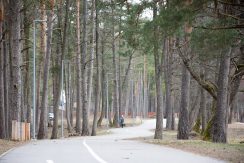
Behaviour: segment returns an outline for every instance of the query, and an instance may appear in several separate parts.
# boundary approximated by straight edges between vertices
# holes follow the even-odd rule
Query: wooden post
[[[16,140],[16,139],[17,135],[16,137],[17,133],[16,130],[17,132],[17,121],[16,120],[12,120],[12,138],[11,136],[12,140]]]
[[[18,122],[15,120],[13,120],[12,123],[12,135],[11,139],[15,141],[23,141],[30,140],[30,123]]]
[[[19,122],[15,122],[17,123],[17,127],[16,132],[17,133],[16,140],[20,141],[21,139],[21,123]]]
[[[26,135],[25,137],[26,132],[25,127],[25,122],[21,122],[21,130],[20,139],[21,141],[25,141],[25,139]]]
[[[25,123],[25,138],[26,142],[28,140],[30,140],[30,123]]]

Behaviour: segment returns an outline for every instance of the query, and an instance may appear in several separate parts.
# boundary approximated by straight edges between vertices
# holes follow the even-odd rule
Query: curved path
[[[154,134],[148,130],[155,128],[155,120],[147,120],[142,125],[135,127],[129,127],[113,129],[111,130],[113,134],[91,137],[82,137],[52,140],[43,140],[33,141],[23,146],[16,148],[0,158],[0,163],[179,163],[223,163],[223,161],[197,155],[166,147],[129,140],[123,140],[126,138],[130,138],[142,136],[150,136]]]

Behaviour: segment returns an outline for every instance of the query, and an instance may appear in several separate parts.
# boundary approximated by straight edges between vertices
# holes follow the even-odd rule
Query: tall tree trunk
[[[163,128],[163,109],[162,104],[163,106],[162,99],[162,95],[161,78],[161,66],[159,63],[160,57],[159,59],[158,48],[158,28],[155,24],[154,26],[154,52],[153,50],[154,55],[155,73],[156,91],[157,106],[156,111],[157,109],[156,120],[156,127],[155,132],[154,139],[162,139],[163,135],[162,136]],[[157,4],[158,3],[154,2],[155,3],[153,9],[153,19],[155,20],[157,16]]]
[[[128,66],[126,70],[125,76],[123,81],[122,84],[122,89],[124,89],[126,85],[127,80],[128,82],[130,72],[131,70],[131,66],[134,52],[132,52],[129,57]]]
[[[60,47],[61,49],[61,55],[60,60],[58,60],[58,73],[57,92],[57,96],[54,98],[57,98],[53,101],[55,101],[54,106],[54,121],[53,128],[52,132],[51,139],[56,139],[58,136],[58,109],[60,102],[61,91],[62,79],[62,63],[65,58],[66,47],[67,37],[67,30],[68,16],[69,4],[69,0],[66,0],[66,6],[64,22],[63,29],[63,36],[61,32],[62,32],[61,29],[58,31],[60,31],[59,35],[61,42],[59,49]],[[61,16],[62,16],[61,12],[61,8],[62,2],[60,1],[58,5],[58,22],[59,28],[61,28]],[[51,1],[52,4],[56,1],[52,0]],[[61,37],[62,35],[63,37],[63,38]]]
[[[188,109],[189,105],[190,87],[190,74],[185,65],[183,63],[182,68],[182,74],[181,93],[181,102],[179,118],[178,127],[177,139],[188,139],[190,130],[189,121]],[[185,37],[185,41],[189,41],[190,39],[190,35],[192,27],[191,26],[188,19],[188,21],[185,22],[184,29]],[[190,6],[193,2],[193,0],[185,0],[185,5],[186,7]],[[189,47],[185,47],[186,54],[189,55]]]
[[[4,101],[4,89],[3,74],[4,74],[3,72],[4,70],[3,65],[4,67],[3,62],[4,57],[3,52],[4,52],[3,49],[3,41],[1,41],[0,44],[0,139],[6,138],[5,137],[5,133],[6,135],[5,128],[5,122],[6,122],[5,118]],[[0,3],[0,35],[2,38],[3,34],[2,30],[3,28],[3,6],[1,5],[4,5]]]
[[[122,87],[121,76],[121,57],[119,53],[118,54],[118,76],[117,80],[118,79],[117,83],[118,87],[117,90],[118,88],[118,97],[119,117],[121,117],[122,113],[122,89],[121,85]],[[118,26],[119,30],[118,28],[119,32],[119,36],[121,36],[121,31],[122,31],[121,27],[122,23],[121,18],[122,16],[120,12],[119,13],[119,28]],[[121,45],[121,40],[119,37],[118,48],[118,52],[120,51]],[[119,7],[120,9],[118,10],[122,11],[122,7],[120,4]]]
[[[9,134],[9,138],[11,138],[12,132],[12,118],[13,116],[12,111],[13,113],[12,108],[12,104],[11,106],[12,99],[11,101],[12,93],[11,91],[12,87],[11,89],[12,84],[12,80],[11,77],[13,73],[12,68],[12,64],[11,43],[11,35],[9,32],[7,47],[7,51],[8,61],[7,66],[8,64],[7,68],[8,66],[7,70],[8,74],[5,76],[8,76],[7,79],[8,90],[7,95],[8,95],[7,98],[9,99],[8,102],[8,124]],[[9,23],[8,26],[9,29],[9,25],[12,23]]]
[[[119,122],[118,124],[119,118],[119,108],[118,104],[119,106],[118,95],[119,95],[118,88],[118,82],[117,69],[116,58],[115,41],[115,14],[114,16],[115,3],[116,2],[112,1],[113,5],[112,3],[112,46],[113,62],[113,71],[114,81],[113,79],[114,85],[114,90],[113,88],[114,94],[113,93],[114,97],[114,102],[113,106],[114,110],[114,117],[113,124],[115,127],[119,127]]]
[[[214,116],[213,123],[213,142],[227,143],[227,138],[226,136],[227,132],[227,127],[226,120],[227,116],[228,100],[228,83],[229,79],[228,74],[229,76],[230,59],[230,55],[232,51],[231,47],[228,51],[229,52],[223,52],[221,57],[219,74],[218,81],[217,103],[216,108],[216,112]]]
[[[88,116],[87,99],[87,93],[86,76],[86,64],[87,46],[87,0],[83,0],[83,30],[82,35],[83,33],[82,40],[82,53],[81,57],[82,63],[82,67],[81,71],[82,81],[82,117],[83,121],[82,122],[82,136],[86,136],[89,135],[89,127]]]
[[[12,71],[10,79],[11,81],[11,87],[10,85],[11,95],[10,104],[12,120],[15,120],[20,121],[21,103],[21,69],[20,67],[21,63],[21,59],[20,38],[20,22],[21,14],[20,16],[21,4],[22,0],[9,0],[9,8],[10,28],[11,56],[11,71]]]
[[[77,86],[76,81],[77,81],[76,77],[77,77],[76,73],[77,73],[76,69],[77,65],[77,61],[73,67],[73,73],[72,73],[74,77],[71,78],[71,86],[72,84],[71,91],[71,105],[70,103],[71,112],[70,116],[71,126],[74,127],[74,110],[75,106],[74,108],[74,102],[77,100],[75,100],[77,93],[77,88],[76,90]],[[76,108],[77,110],[77,106],[76,104]]]
[[[119,54],[118,59],[118,79],[117,84],[118,82],[117,86],[118,84],[118,101],[119,113],[119,117],[121,117],[122,113],[122,100],[121,102],[122,96],[121,81],[121,59],[119,58],[121,58]],[[119,45],[120,47],[120,42]],[[119,52],[119,49],[118,50]]]
[[[238,118],[239,122],[244,123],[244,109],[240,107],[239,107],[238,111],[239,115]]]
[[[125,76],[122,82],[120,87],[121,87],[122,90],[124,90],[121,99],[124,105],[125,105],[124,108],[125,116],[128,116],[128,111],[130,99],[129,94],[130,96],[130,85],[129,87],[130,81],[129,81],[130,79],[131,67],[133,52],[132,52],[129,57],[128,64],[127,68],[125,72]],[[146,73],[146,70],[145,71]]]
[[[165,58],[164,56],[165,66],[164,64],[165,70],[165,77],[166,95],[166,115],[167,119],[166,124],[166,129],[172,130],[172,117],[173,111],[172,113],[171,98],[172,98],[171,91],[172,75],[171,58],[172,58],[171,55],[169,48],[169,44],[170,40],[169,39],[165,39],[164,52]]]
[[[42,95],[41,94],[41,83],[43,76],[43,72],[40,70],[44,69],[43,65],[43,61],[45,57],[46,49],[46,27],[46,22],[41,22],[40,24],[41,28],[40,33],[40,54],[39,66],[37,70],[38,70],[37,88],[36,95],[36,127],[37,125],[36,130],[37,131],[39,130],[40,122],[41,111],[42,111],[40,107],[40,99]],[[46,10],[45,1],[43,0],[41,0],[40,3],[41,20],[46,20]]]
[[[71,103],[71,76],[70,67],[70,63],[68,63],[68,71],[65,71],[68,73],[65,73],[65,78],[66,84],[65,86],[66,90],[65,88],[66,92],[65,90],[66,94],[66,111],[67,127],[69,133],[70,133],[72,129],[71,122],[70,120],[72,107],[70,106],[72,106]]]
[[[36,81],[34,82],[37,82],[36,89],[36,113],[35,111],[36,117],[35,115],[36,119],[35,124],[36,126],[35,131],[35,135],[36,133],[39,129],[37,128],[39,128],[40,114],[41,111],[39,105],[40,107],[40,93],[41,85],[42,73],[41,68],[42,70],[42,61],[39,61],[38,68],[38,70],[36,74],[38,75]]]
[[[80,0],[77,0],[76,3],[77,11],[76,20],[77,42],[77,53],[76,57],[77,77],[76,85],[77,84],[77,92],[76,99],[77,97],[76,117],[76,133],[81,133],[81,60],[80,43]]]
[[[97,116],[100,104],[100,88],[101,90],[100,83],[101,83],[100,78],[100,69],[99,52],[99,26],[98,13],[99,15],[98,10],[98,0],[95,0],[95,4],[96,18],[95,17],[96,23],[96,64],[97,68],[96,66],[97,71],[96,78],[96,88],[95,103],[95,107],[93,123],[92,131],[91,135],[94,136],[96,135],[97,123]]]
[[[113,110],[112,110],[114,107],[114,97],[113,93],[115,92],[111,92],[111,102],[110,106],[108,110],[109,110],[108,117],[109,121],[109,125],[112,127],[113,126],[112,117]],[[107,83],[107,85],[107,90],[109,87]]]
[[[96,27],[95,16],[95,0],[92,0],[91,18],[92,23],[91,30],[91,49],[90,56],[88,62],[89,62],[88,64],[89,66],[87,74],[88,76],[87,81],[87,85],[88,101],[88,114],[89,116],[92,108],[90,107],[92,106],[91,101],[92,97],[93,83],[92,84],[93,80],[93,72],[94,56],[95,42],[94,44],[95,40],[95,36],[96,32],[95,34]]]
[[[191,102],[192,100],[191,104],[190,101],[189,100],[190,105],[189,103],[189,112],[188,110],[189,114],[188,112],[189,118],[189,131],[191,131],[193,126],[194,126],[195,131],[196,129],[196,124],[198,125],[197,130],[199,132],[200,127],[199,123],[196,123],[196,120],[198,120],[199,122],[200,118],[200,114],[199,112],[200,108],[198,106],[200,100],[200,96],[199,95],[201,91],[200,90],[202,89],[198,88],[197,89],[197,90],[192,89],[193,91],[191,92],[197,92],[195,93],[196,95],[191,97]]]
[[[186,65],[182,65],[182,77],[181,94],[181,101],[180,110],[179,119],[178,128],[177,139],[188,139],[189,137],[189,119],[188,114],[189,98],[190,80],[190,75],[188,71],[185,66]]]
[[[236,106],[237,101],[236,96],[232,102],[229,107],[230,107],[229,113],[228,116],[228,124],[231,124],[233,120],[234,111]]]
[[[236,64],[237,66],[236,70],[235,71],[234,79],[232,79],[231,83],[230,98],[230,102],[229,104],[231,105],[235,98],[239,88],[242,78],[244,74],[244,67],[243,69],[244,61],[244,45],[243,41],[241,41],[240,46],[240,52],[238,56],[238,60]],[[237,9],[236,12],[240,12],[244,9],[244,1],[239,0],[241,1],[236,1],[240,6],[239,11]],[[236,15],[240,15],[239,16],[238,24],[242,24],[244,23],[243,14],[236,13]],[[240,31],[240,38],[242,38],[244,30],[244,28],[241,28]]]
[[[30,86],[31,88],[30,81],[30,74],[29,69],[30,71],[30,65],[29,61],[30,59],[29,42],[28,38],[30,37],[30,21],[29,17],[28,10],[25,10],[24,13],[24,35],[25,39],[24,43],[25,55],[25,61],[26,65],[25,69],[24,88],[24,106],[26,107],[27,115],[27,123],[31,123],[31,116],[30,95],[30,90],[31,92]],[[25,0],[24,2],[24,8],[28,7],[27,6],[27,2]]]
[[[171,100],[172,104],[172,122],[171,127],[172,125],[172,130],[175,130],[175,115],[174,111],[176,106],[175,102],[175,98],[174,94],[175,94],[173,90],[172,95],[172,102]]]
[[[47,25],[47,36],[46,51],[44,63],[43,76],[43,90],[41,106],[40,124],[39,129],[38,135],[38,139],[43,139],[48,137],[48,82],[49,72],[50,62],[51,50],[52,38],[53,22],[52,24],[54,12],[52,6],[51,11],[48,16]],[[54,5],[53,3],[52,5]]]
[[[148,114],[148,106],[147,108],[148,104],[147,106],[148,102],[148,96],[147,81],[147,59],[145,54],[144,56],[144,65],[143,72],[144,70],[143,75],[143,112],[144,118],[146,118]]]
[[[53,102],[53,115],[54,113],[53,125],[51,139],[55,139],[58,137],[54,137],[58,134],[58,120],[59,114],[58,116],[59,109],[58,111],[60,96],[58,95],[59,93],[59,76],[57,72],[54,72],[53,77],[53,93],[54,97]],[[52,61],[53,65],[53,67],[57,68],[59,64],[60,56],[61,51],[59,43],[57,43],[56,48],[56,53],[55,60]],[[52,136],[53,135],[55,136]]]
[[[101,39],[102,39],[101,46],[102,46],[101,49],[101,69],[100,67],[101,71],[101,84],[102,88],[101,86],[102,96],[102,109],[100,117],[97,124],[99,126],[101,126],[102,121],[105,115],[106,112],[106,115],[108,115],[107,111],[109,111],[106,108],[108,104],[107,102],[106,95],[107,97],[106,92],[106,86],[107,88],[106,79],[105,71],[105,67],[104,63],[105,65],[104,49],[104,42],[105,44],[104,36],[102,36]],[[107,120],[109,118],[106,116]]]
[[[11,124],[9,116],[9,98],[9,75],[7,74],[11,74],[9,72],[9,58],[7,38],[6,34],[4,38],[5,41],[3,41],[3,58],[4,68],[3,72],[4,86],[4,104],[5,122],[5,126],[6,138],[10,138],[10,126]],[[6,27],[6,26],[7,25],[3,26]]]
[[[206,93],[204,89],[202,88],[201,87],[201,91],[200,93],[201,97],[200,106],[201,118],[202,130],[202,134],[203,132],[204,130],[205,132],[207,119],[206,115],[207,117],[206,110]]]

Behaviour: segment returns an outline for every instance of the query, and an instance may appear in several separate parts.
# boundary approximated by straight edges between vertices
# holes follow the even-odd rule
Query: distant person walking
[[[123,115],[121,115],[120,120],[120,125],[123,129],[124,125],[124,119]]]

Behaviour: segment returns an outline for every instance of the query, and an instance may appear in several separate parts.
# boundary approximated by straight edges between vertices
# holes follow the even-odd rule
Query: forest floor
[[[144,138],[140,138],[138,139],[148,143],[151,143],[166,146],[193,153],[215,158],[233,163],[244,163],[244,123],[235,123],[228,125],[228,144],[213,143],[208,141],[205,141],[201,140],[201,136],[194,134],[193,135],[195,136],[191,136],[189,140],[177,140],[177,131],[163,131],[163,140],[156,140],[151,137]]]

